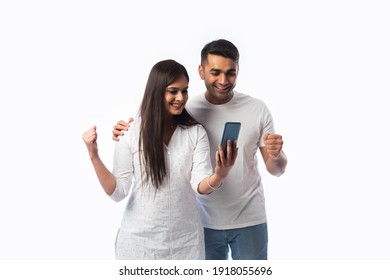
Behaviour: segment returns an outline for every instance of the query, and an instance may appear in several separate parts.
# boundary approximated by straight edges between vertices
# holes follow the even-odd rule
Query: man
[[[201,64],[198,69],[200,77],[204,81],[206,88],[204,95],[200,95],[190,98],[187,104],[187,108],[194,118],[204,126],[208,134],[210,145],[211,156],[215,155],[221,140],[222,133],[225,122],[241,122],[241,128],[238,143],[239,153],[235,164],[226,178],[222,187],[207,196],[203,196],[198,199],[198,206],[200,210],[205,233],[206,259],[228,259],[230,250],[232,259],[251,259],[256,260],[267,259],[268,243],[268,236],[264,194],[256,155],[259,148],[267,170],[272,175],[279,176],[284,173],[287,163],[287,158],[282,150],[283,142],[281,135],[275,134],[272,117],[266,105],[260,100],[244,94],[234,91],[239,70],[239,53],[237,48],[229,41],[221,39],[206,44],[201,52]],[[119,136],[124,134],[120,130],[126,130],[129,125],[123,121],[119,121],[113,131],[113,139],[117,141]]]

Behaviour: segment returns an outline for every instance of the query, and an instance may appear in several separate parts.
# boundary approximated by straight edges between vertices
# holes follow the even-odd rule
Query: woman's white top
[[[113,173],[116,178],[116,188],[111,198],[117,202],[129,196],[129,198],[118,233],[116,243],[116,259],[204,259],[204,237],[203,228],[198,210],[196,206],[197,187],[200,181],[212,173],[208,138],[205,129],[200,125],[185,127],[178,126],[172,136],[168,146],[165,145],[165,154],[168,173],[162,185],[157,189],[151,184],[142,184],[141,176],[145,176],[144,169],[141,165],[138,142],[139,136],[140,118],[131,123],[129,130],[115,146]]]

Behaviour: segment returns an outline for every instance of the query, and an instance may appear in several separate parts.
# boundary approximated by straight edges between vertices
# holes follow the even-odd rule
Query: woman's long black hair
[[[149,75],[140,109],[141,123],[139,143],[139,148],[142,155],[146,173],[146,181],[151,183],[157,188],[161,185],[167,173],[166,160],[165,162],[163,137],[164,125],[164,114],[166,114],[164,103],[165,92],[168,86],[184,76],[189,82],[189,76],[184,66],[173,60],[163,60],[154,65]],[[196,120],[184,109],[180,115],[174,116],[174,120],[181,126],[191,126],[197,124]]]

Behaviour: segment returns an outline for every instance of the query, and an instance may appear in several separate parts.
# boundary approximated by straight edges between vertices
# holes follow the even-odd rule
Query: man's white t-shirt
[[[238,157],[228,176],[219,190],[207,195],[197,197],[197,201],[204,227],[219,230],[239,228],[261,224],[266,222],[265,202],[261,177],[259,172],[257,155],[260,147],[264,146],[263,135],[267,133],[274,133],[273,119],[265,103],[253,97],[234,91],[234,96],[227,104],[215,105],[208,102],[203,94],[191,97],[187,103],[187,109],[190,113],[206,130],[208,134],[210,144],[211,162],[215,168],[215,155],[221,140],[225,122],[242,122],[238,142]]]

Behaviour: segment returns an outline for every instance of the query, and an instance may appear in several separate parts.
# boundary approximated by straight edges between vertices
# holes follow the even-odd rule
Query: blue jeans
[[[205,235],[206,257],[207,260],[227,260],[229,257],[229,248],[231,253],[231,258],[234,260],[267,260],[268,238],[267,222],[259,225],[241,228],[226,230],[217,230],[206,228],[204,229]]]

